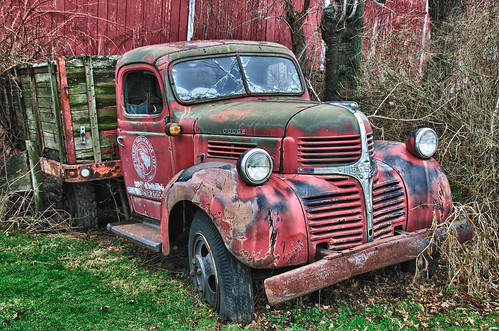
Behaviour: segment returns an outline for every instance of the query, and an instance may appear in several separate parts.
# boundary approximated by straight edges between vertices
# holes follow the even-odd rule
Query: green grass
[[[144,267],[124,250],[120,241],[97,242],[95,239],[87,240],[61,235],[31,237],[25,234],[15,234],[7,235],[0,232],[0,329],[27,330],[121,330],[125,329],[146,330],[159,328],[174,329],[212,328],[218,323],[211,311],[199,303],[197,299],[187,288],[185,279],[178,279],[164,271],[154,272]]]
[[[395,299],[395,303],[373,298],[367,303],[360,297],[358,303],[324,302],[319,306],[304,308],[298,302],[288,303],[279,309],[257,307],[256,321],[244,327],[222,321],[194,295],[186,278],[154,267],[152,263],[143,263],[152,255],[123,240],[103,235],[31,235],[13,232],[8,234],[0,229],[0,330],[7,330],[182,330],[203,329],[300,330],[369,330],[478,329],[499,330],[499,311],[479,314],[464,304],[445,310],[445,304],[439,304],[434,311],[416,298]],[[455,292],[444,293],[445,300],[451,300]]]
[[[482,316],[475,312],[470,312],[464,309],[453,310],[433,315],[426,314],[420,305],[405,301],[395,305],[379,302],[358,311],[350,307],[342,306],[335,310],[319,308],[296,309],[289,306],[284,314],[282,310],[266,313],[266,321],[271,325],[277,325],[279,330],[384,330],[464,330],[499,330],[499,313]]]
[[[353,307],[341,306],[337,309],[332,310],[326,306],[320,309],[316,307],[310,308],[293,308],[293,304],[288,304],[286,311],[278,310],[267,313],[265,320],[271,325],[277,325],[279,330],[397,330],[460,330],[464,329],[471,330],[499,330],[499,312],[482,315],[465,308],[450,310],[434,314],[427,313],[422,305],[409,300],[394,304],[379,301],[359,310],[354,309]]]

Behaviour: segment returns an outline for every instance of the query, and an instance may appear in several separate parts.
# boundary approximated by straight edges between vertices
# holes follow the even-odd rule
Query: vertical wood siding
[[[133,48],[153,44],[186,40],[189,8],[189,0],[53,0],[42,3],[48,14],[44,19],[46,24],[57,31],[64,41],[60,46],[53,50],[54,56],[103,55],[121,54]],[[274,41],[291,48],[291,36],[290,29],[286,22],[285,0],[248,0],[244,1],[224,0],[195,0],[194,39],[237,39]],[[364,34],[364,55],[370,55],[376,53],[377,43],[389,47],[388,32],[394,30],[402,31],[411,36],[411,46],[406,48],[415,54],[421,49],[422,38],[415,38],[414,35],[422,36],[425,12],[425,0],[388,0],[381,2],[366,0],[364,8],[365,29]],[[324,6],[324,0],[312,0],[304,26],[308,44],[307,55],[316,68],[321,61],[322,47],[320,29],[321,10]],[[296,11],[301,13],[304,0],[292,0]],[[37,0],[29,0],[34,4]]]
[[[53,29],[57,29],[59,36],[63,37],[64,41],[59,48],[54,50],[54,56],[95,55],[110,55],[121,54],[133,48],[152,44],[185,40],[187,32],[188,0],[98,0],[94,1],[82,0],[54,0],[43,3],[43,8],[48,14],[45,18],[45,23]],[[35,0],[30,1],[36,4]]]

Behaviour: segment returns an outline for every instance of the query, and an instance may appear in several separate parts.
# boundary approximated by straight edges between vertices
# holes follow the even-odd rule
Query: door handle
[[[122,141],[124,140],[124,137],[122,136],[118,136],[117,139],[117,143],[122,147],[124,147],[124,145]]]

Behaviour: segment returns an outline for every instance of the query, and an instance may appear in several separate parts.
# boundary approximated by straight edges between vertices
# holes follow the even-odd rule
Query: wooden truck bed
[[[70,182],[77,182],[121,176],[121,168],[116,139],[117,131],[116,99],[115,92],[115,66],[119,56],[81,56],[79,57],[65,57],[43,63],[24,65],[16,69],[18,79],[21,83],[21,91],[18,105],[26,120],[25,132],[27,139],[33,141],[40,157],[42,170]],[[89,170],[82,173],[83,168]]]

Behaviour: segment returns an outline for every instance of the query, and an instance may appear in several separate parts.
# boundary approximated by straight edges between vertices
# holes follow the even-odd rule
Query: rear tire
[[[73,192],[75,205],[76,219],[78,228],[85,229],[90,229],[98,227],[97,205],[96,196],[94,186],[92,183],[76,183],[70,185]]]
[[[207,215],[202,212],[197,212],[194,216],[189,235],[189,244],[188,249],[191,275],[194,289],[197,293],[217,311],[219,315],[235,322],[249,323],[253,318],[253,309],[254,309],[252,276],[249,268],[241,263],[227,250],[217,229]]]

